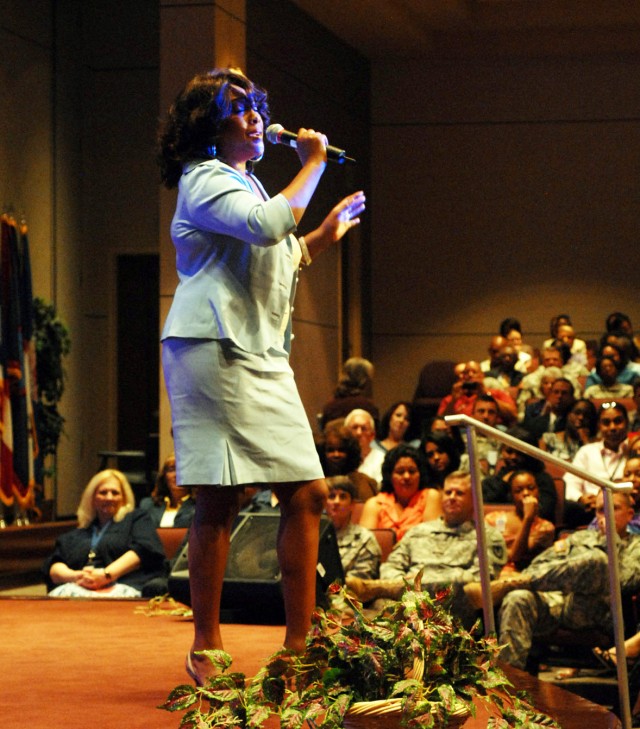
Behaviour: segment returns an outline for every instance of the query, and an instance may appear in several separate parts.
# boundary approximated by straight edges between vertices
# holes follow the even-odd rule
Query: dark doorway
[[[153,448],[157,446],[159,404],[159,255],[119,255],[117,261],[117,340],[118,344],[117,367],[117,450],[133,450],[144,451],[153,462]],[[157,460],[150,468],[157,469]]]

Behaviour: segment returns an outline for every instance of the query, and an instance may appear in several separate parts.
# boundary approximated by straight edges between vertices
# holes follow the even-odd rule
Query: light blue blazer
[[[179,283],[162,332],[162,339],[174,337],[214,339],[229,339],[244,351],[262,353],[273,347],[290,350],[290,314],[297,278],[296,259],[299,255],[299,244],[291,234],[297,227],[288,201],[280,194],[269,200],[259,182],[265,201],[257,199],[246,177],[219,160],[195,161],[186,165],[179,183],[177,204],[171,227],[171,236],[176,249],[176,261]]]

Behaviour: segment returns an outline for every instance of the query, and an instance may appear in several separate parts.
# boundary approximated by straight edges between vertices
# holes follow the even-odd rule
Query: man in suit
[[[547,406],[543,410],[542,414],[524,421],[523,426],[539,441],[544,432],[560,432],[566,428],[566,418],[575,401],[574,386],[567,378],[562,377],[555,380],[552,386],[547,399]]]

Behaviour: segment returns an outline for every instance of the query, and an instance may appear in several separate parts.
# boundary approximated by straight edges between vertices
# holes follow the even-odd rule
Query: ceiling
[[[614,53],[640,53],[640,0],[292,0],[296,5],[372,61],[390,57],[447,59],[464,57],[588,55]]]

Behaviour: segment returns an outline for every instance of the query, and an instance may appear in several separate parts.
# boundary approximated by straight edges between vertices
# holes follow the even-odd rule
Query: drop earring
[[[214,159],[217,155],[217,149],[215,144],[209,145],[206,149],[207,154]]]

